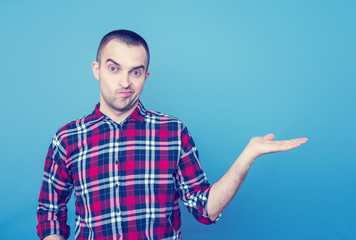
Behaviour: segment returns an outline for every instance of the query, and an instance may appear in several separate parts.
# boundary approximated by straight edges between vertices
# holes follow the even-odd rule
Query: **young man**
[[[46,158],[43,183],[39,199],[37,232],[40,238],[50,240],[69,238],[69,227],[66,223],[67,217],[67,203],[74,187],[75,191],[76,218],[75,239],[181,239],[181,220],[178,199],[182,200],[184,204],[197,220],[205,224],[213,224],[239,189],[255,159],[259,156],[268,153],[290,150],[306,142],[305,138],[282,141],[273,141],[273,135],[269,134],[264,137],[254,137],[237,160],[220,180],[211,186],[200,166],[195,145],[185,125],[176,118],[145,109],[139,99],[145,82],[150,74],[148,70],[150,56],[147,44],[143,38],[133,32],[125,30],[116,30],[104,36],[99,47],[96,60],[92,65],[95,78],[99,80],[100,88],[100,102],[90,115],[65,125],[55,134]]]

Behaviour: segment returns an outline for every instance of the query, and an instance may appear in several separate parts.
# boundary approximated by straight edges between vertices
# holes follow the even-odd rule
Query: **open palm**
[[[279,141],[273,141],[275,135],[271,134],[267,134],[266,136],[262,137],[255,137],[251,139],[249,145],[248,143],[248,147],[255,157],[265,154],[277,152],[286,151],[293,149],[299,146],[308,141],[308,139],[306,138],[299,138],[287,140]]]

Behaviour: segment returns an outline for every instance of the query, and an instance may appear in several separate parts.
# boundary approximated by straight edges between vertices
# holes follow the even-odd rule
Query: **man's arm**
[[[37,218],[38,222],[37,229],[37,233],[40,239],[44,239],[48,236],[53,236],[53,239],[60,239],[58,236],[63,236],[64,240],[69,237],[70,229],[66,222],[67,222],[67,203],[70,199],[73,188],[73,179],[70,172],[66,167],[66,151],[67,147],[63,140],[60,138],[60,134],[56,134],[53,139],[48,151],[45,162],[42,185],[39,198],[37,213]]]
[[[211,187],[208,199],[207,208],[208,214],[211,220],[215,220],[230,202],[237,192],[245,179],[252,164],[257,157],[265,154],[283,151],[287,151],[297,147],[306,142],[307,142],[307,138],[303,138],[281,141],[272,141],[275,135],[269,134],[263,137],[258,137],[252,138],[250,142],[241,154],[222,178]]]

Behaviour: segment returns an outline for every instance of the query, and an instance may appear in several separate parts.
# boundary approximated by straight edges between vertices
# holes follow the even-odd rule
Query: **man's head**
[[[106,35],[102,40],[99,47],[97,55],[97,60],[92,63],[93,71],[95,78],[99,80],[100,90],[100,111],[117,122],[124,120],[136,107],[143,89],[144,84],[150,73],[147,69],[149,62],[149,53],[147,44],[143,38],[133,32],[125,30],[117,30]]]
[[[99,45],[97,52],[96,61],[100,63],[102,50],[111,40],[116,40],[120,42],[124,43],[129,46],[143,46],[146,52],[147,56],[147,63],[146,70],[147,72],[150,61],[150,54],[147,42],[139,35],[137,33],[127,30],[115,30],[111,32],[110,32],[103,37]]]

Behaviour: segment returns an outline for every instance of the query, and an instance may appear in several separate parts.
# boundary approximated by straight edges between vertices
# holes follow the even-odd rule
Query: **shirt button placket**
[[[119,132],[118,130],[116,138],[116,144],[115,142],[116,146],[115,146],[117,149],[117,158],[115,159],[115,163],[117,164],[119,163],[120,153],[120,139],[121,125],[119,125],[118,128]]]
[[[119,158],[120,152],[119,147],[120,149],[120,140],[118,137],[116,140],[116,148],[118,148],[118,155],[116,159],[115,158],[115,163],[118,164],[119,162]]]
[[[117,236],[119,240],[122,240],[121,227],[121,216],[120,205],[119,201],[120,195],[119,190],[120,192],[119,185],[119,180],[116,181],[115,185],[116,205],[116,209],[115,207],[116,213],[116,218],[118,222],[118,227],[119,227]],[[121,156],[120,145],[121,144],[120,140],[121,130],[122,130],[121,125],[118,125],[118,129],[116,138],[115,142],[115,146],[117,154],[114,156],[116,157],[115,162],[116,168],[115,166],[116,171],[115,175],[119,177],[117,178],[120,178],[118,169],[119,167],[119,160]]]

